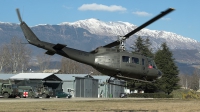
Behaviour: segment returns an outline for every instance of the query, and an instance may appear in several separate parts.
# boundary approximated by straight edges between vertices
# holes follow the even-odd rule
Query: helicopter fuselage
[[[102,73],[103,73],[110,76],[117,77],[119,76],[124,77],[128,77],[134,79],[148,80],[149,81],[155,80],[161,76],[161,73],[157,68],[154,62],[151,58],[146,57],[137,53],[132,53],[125,51],[121,51],[118,49],[112,48],[108,48],[100,47],[95,54],[95,58],[94,65],[93,67]]]

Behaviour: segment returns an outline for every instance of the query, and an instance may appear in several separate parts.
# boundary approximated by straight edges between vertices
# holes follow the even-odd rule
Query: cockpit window
[[[157,68],[154,61],[152,60],[148,60],[149,68]]]
[[[145,65],[145,61],[146,60],[142,59],[142,65]]]
[[[122,56],[122,62],[130,63],[129,62],[130,57],[128,56]]]
[[[133,57],[132,58],[132,63],[139,64],[139,58]]]

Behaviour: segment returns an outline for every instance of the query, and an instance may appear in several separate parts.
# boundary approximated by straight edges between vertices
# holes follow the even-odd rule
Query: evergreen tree
[[[166,43],[163,43],[161,46],[162,49],[158,50],[155,55],[155,62],[158,68],[159,69],[161,70],[163,74],[162,78],[156,81],[157,87],[161,90],[168,94],[169,94],[174,90],[180,88],[179,84],[178,86],[179,78],[178,76],[179,72],[179,71],[176,65],[175,64],[172,52],[169,49]]]
[[[133,47],[131,47],[133,50],[133,52],[137,52],[142,54],[143,53],[144,45],[144,40],[139,36],[134,43]]]
[[[130,47],[133,49],[133,53],[136,52],[140,53],[140,54],[148,57],[153,58],[154,54],[152,53],[151,44],[149,38],[147,38],[144,40],[139,36],[134,43],[133,47]],[[144,83],[142,82],[136,83],[133,81],[129,81],[128,83],[128,87],[134,89],[132,88],[136,89],[140,89],[144,90],[144,91],[149,93],[150,91],[151,93],[154,92],[156,90],[156,86],[154,84],[148,83]]]
[[[150,49],[151,44],[149,38],[147,38],[144,40],[139,36],[134,43],[133,47],[131,47],[133,50],[133,52],[137,52],[141,54],[142,55],[152,58],[153,58],[153,55],[151,47]]]
[[[143,55],[148,57],[153,58],[154,56],[154,54],[152,52],[151,43],[149,39],[150,38],[146,38],[144,41],[144,44]]]

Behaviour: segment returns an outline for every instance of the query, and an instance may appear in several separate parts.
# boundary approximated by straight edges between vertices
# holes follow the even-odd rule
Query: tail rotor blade
[[[22,20],[19,9],[17,8],[16,10],[18,17],[19,20],[22,24]]]

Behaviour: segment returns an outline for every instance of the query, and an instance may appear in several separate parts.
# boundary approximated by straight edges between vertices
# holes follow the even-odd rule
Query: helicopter
[[[123,36],[119,36],[118,40],[115,41],[103,46],[98,47],[94,50],[90,52],[82,51],[77,49],[71,48],[66,45],[57,43],[58,44],[55,44],[39,40],[37,36],[34,33],[22,19],[18,7],[16,10],[20,24],[20,26],[27,41],[31,44],[37,47],[47,50],[45,54],[52,55],[57,54],[84,64],[89,65],[103,74],[110,76],[109,80],[112,78],[116,78],[122,80],[131,80],[145,82],[152,82],[162,77],[162,72],[157,68],[155,63],[153,59],[142,55],[138,53],[131,53],[125,50],[125,46],[124,44],[126,39],[130,38],[129,37],[142,29],[147,26],[174,10],[173,8],[169,8],[148,21],[127,34]]]

